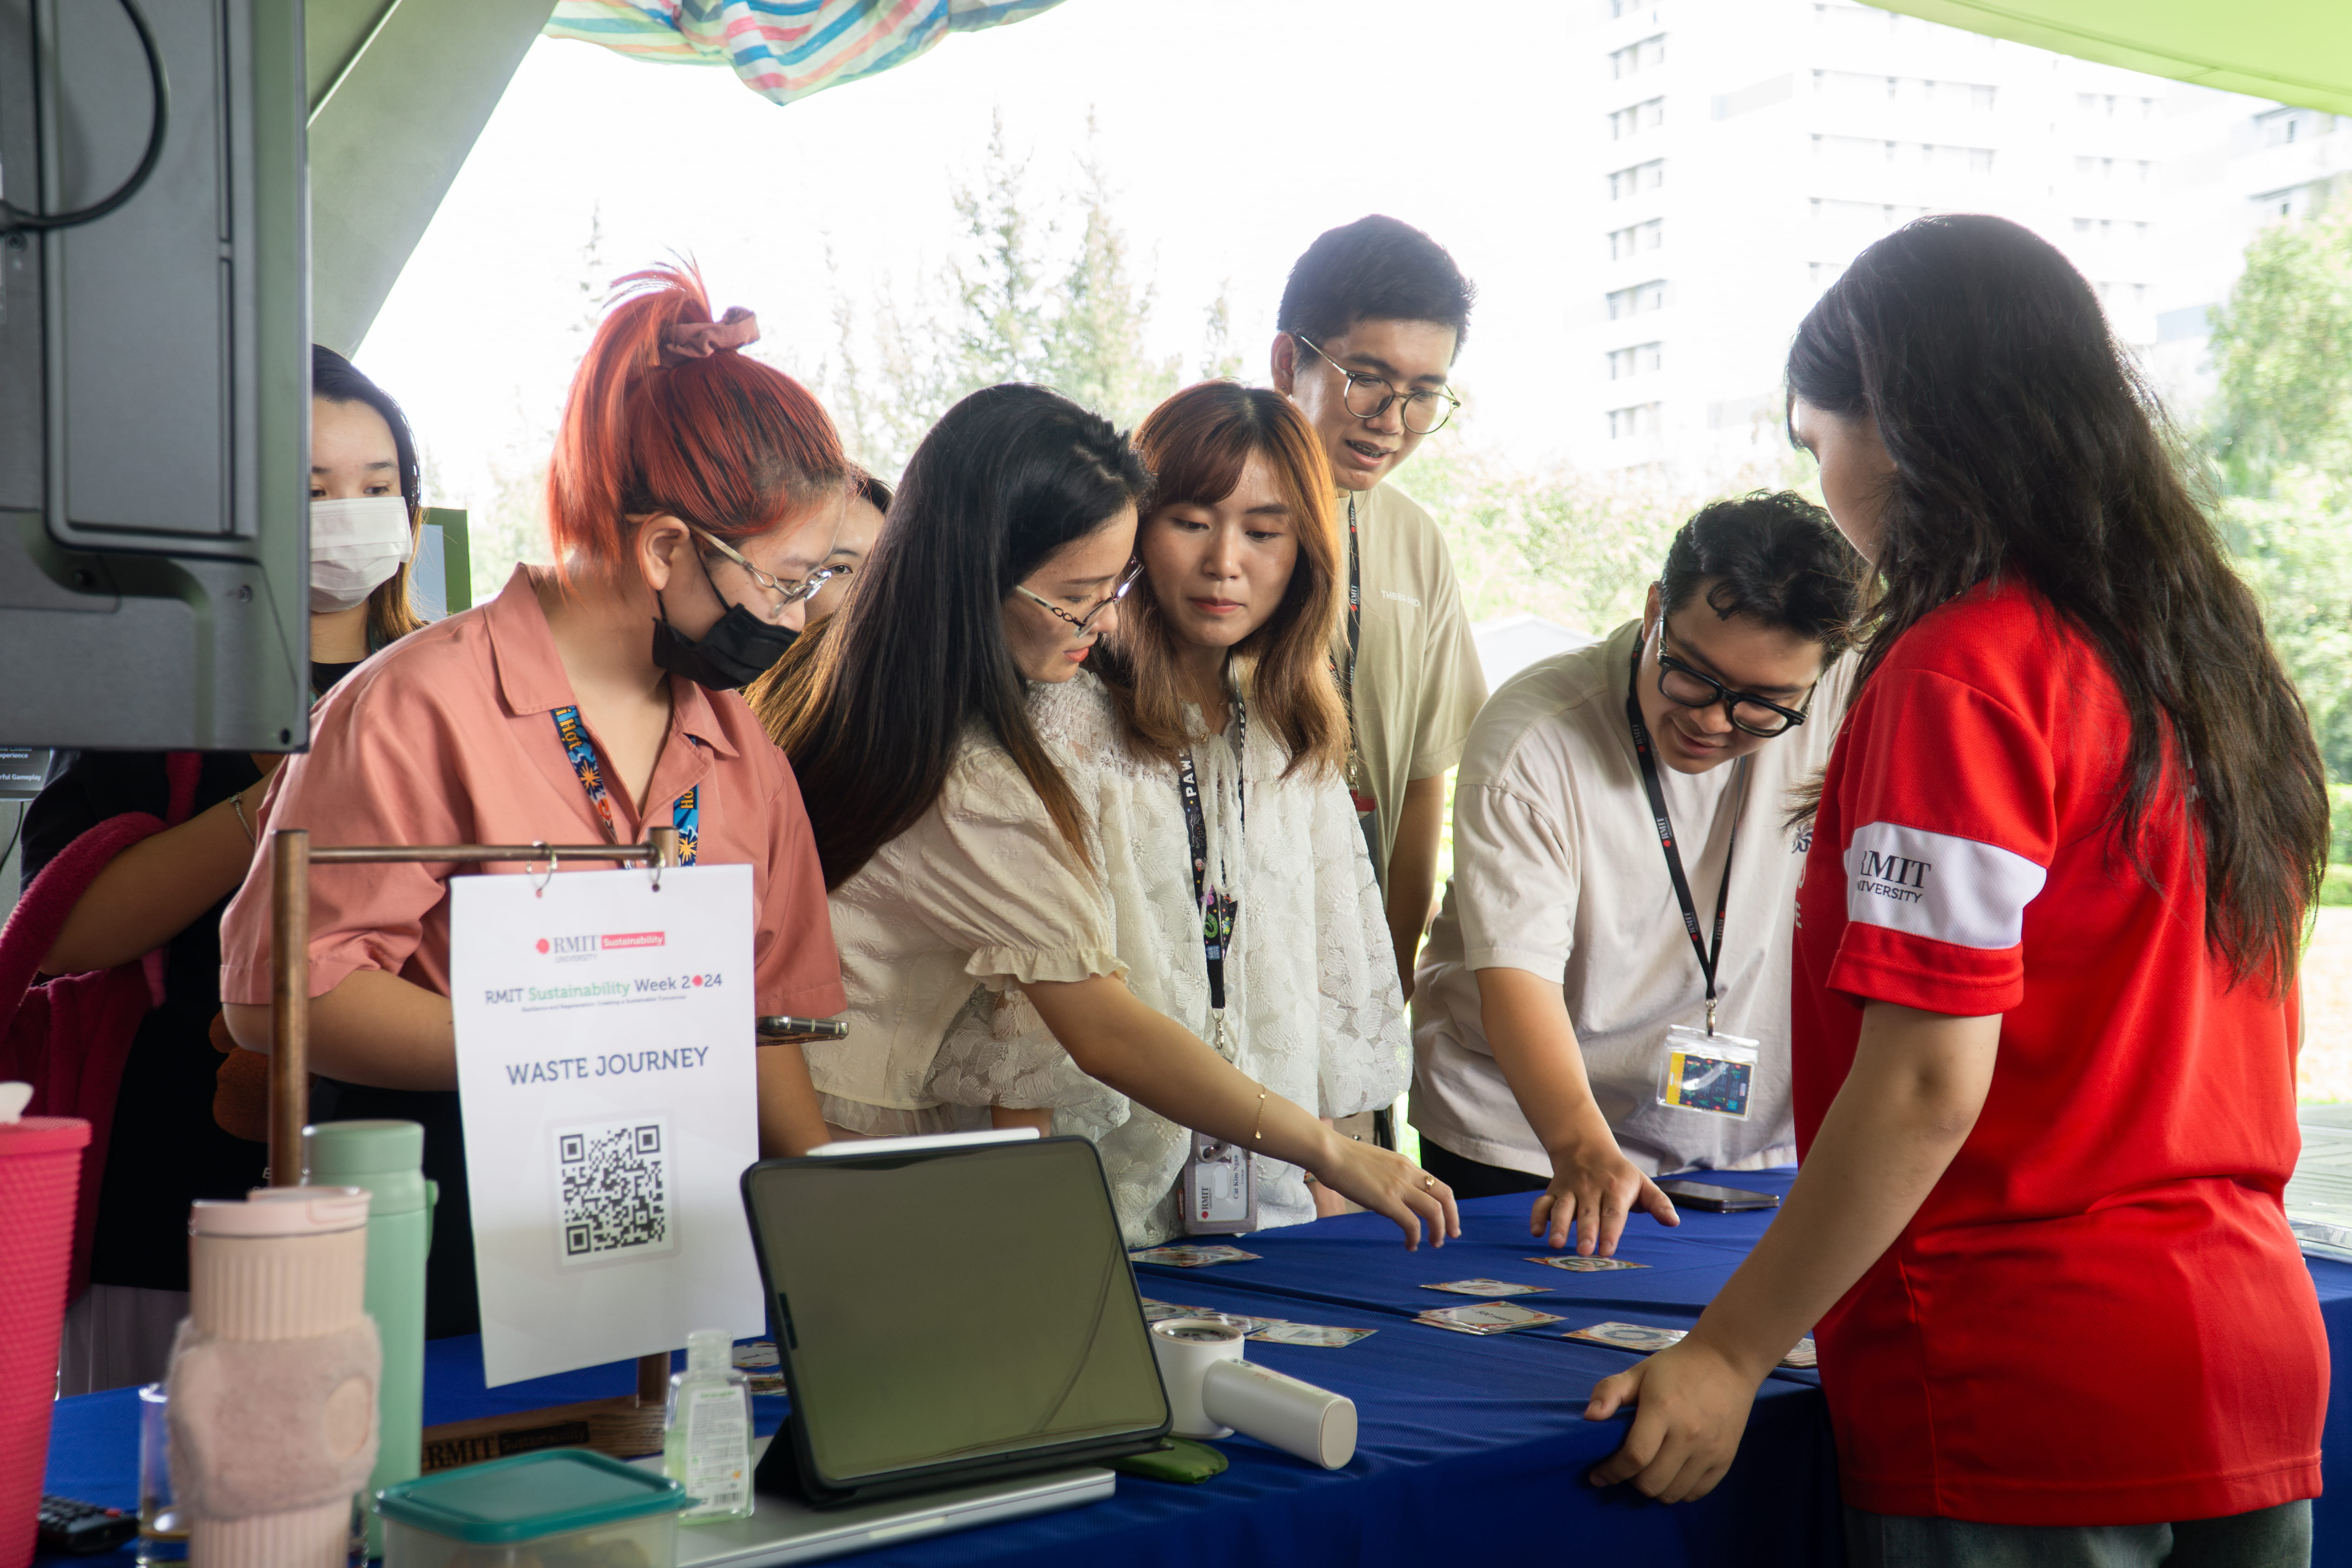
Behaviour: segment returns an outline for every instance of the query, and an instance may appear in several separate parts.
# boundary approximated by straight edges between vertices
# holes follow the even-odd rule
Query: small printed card
[[[1613,1258],[1577,1256],[1573,1253],[1527,1258],[1526,1261],[1572,1272],[1598,1272],[1646,1268],[1645,1264]]]
[[[771,1342],[762,1341],[734,1345],[732,1355],[733,1365],[747,1374],[751,1391],[755,1396],[782,1394],[787,1392],[777,1347]]]
[[[1433,1326],[1475,1334],[1495,1334],[1546,1326],[1564,1321],[1559,1317],[1499,1300],[1475,1305],[1433,1310],[1418,1315],[1415,1321]]]
[[[1260,1330],[1283,1321],[1227,1312],[1218,1309],[1174,1304],[1148,1298],[1139,1298],[1147,1324],[1177,1318],[1205,1317],[1222,1320],[1240,1326],[1245,1335],[1255,1334]]]
[[[1685,1338],[1688,1331],[1612,1321],[1567,1331],[1559,1337],[1576,1339],[1647,1353],[1667,1348]],[[1800,1341],[1778,1364],[1782,1367],[1798,1370],[1816,1368],[1817,1357],[1813,1340],[1809,1336]]]
[[[1423,1285],[1423,1289],[1475,1297],[1499,1297],[1548,1292],[1550,1288],[1486,1279],[1466,1279]]]
[[[1687,1331],[1655,1327],[1614,1321],[1606,1321],[1566,1332],[1561,1337],[1582,1340],[1621,1349],[1652,1352],[1674,1345],[1685,1336]]]
[[[1249,1339],[1264,1342],[1331,1348],[1343,1348],[1370,1335],[1377,1331],[1270,1321],[1265,1327],[1248,1335]]]
[[[1223,1263],[1258,1259],[1262,1256],[1230,1246],[1202,1246],[1173,1245],[1133,1251],[1129,1254],[1131,1262],[1186,1268],[1195,1268]]]

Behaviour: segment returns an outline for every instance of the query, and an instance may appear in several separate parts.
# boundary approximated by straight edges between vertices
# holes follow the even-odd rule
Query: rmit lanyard
[[[1208,885],[1208,850],[1205,818],[1194,766],[1189,750],[1179,757],[1178,778],[1192,857],[1196,908],[1200,910],[1213,1012],[1222,1012],[1225,1005],[1224,965],[1238,912],[1238,900]],[[1234,731],[1233,743],[1237,756],[1245,756],[1246,719],[1244,702],[1237,692],[1233,699]],[[1242,801],[1245,826],[1245,795]]]
[[[615,821],[603,778],[600,760],[575,705],[553,710],[553,719],[562,742],[582,785],[599,814],[608,842],[618,843]],[[687,790],[673,805],[673,822],[677,834],[679,864],[690,866],[696,863],[698,840],[698,786]]]
[[[1708,1035],[1714,1035],[1717,999],[1717,981],[1739,816],[1743,813],[1749,758],[1740,758],[1738,794],[1715,911],[1712,952],[1704,940],[1675,841],[1659,776],[1650,735],[1643,718],[1637,696],[1643,641],[1637,638],[1625,707],[1644,786],[1675,896],[1706,984],[1706,1024]]]

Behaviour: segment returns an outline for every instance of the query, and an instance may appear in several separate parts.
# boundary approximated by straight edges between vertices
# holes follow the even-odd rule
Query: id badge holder
[[[1760,1045],[1754,1039],[1707,1031],[1686,1025],[1675,1025],[1667,1032],[1665,1059],[1656,1097],[1658,1104],[1679,1110],[1742,1120],[1748,1118],[1752,1086]]]
[[[1236,1235],[1258,1228],[1255,1153],[1206,1134],[1193,1131],[1181,1185],[1186,1235]]]

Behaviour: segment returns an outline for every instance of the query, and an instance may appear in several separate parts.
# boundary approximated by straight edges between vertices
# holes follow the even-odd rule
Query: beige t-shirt
[[[1475,971],[1503,966],[1559,979],[1596,1100],[1627,1157],[1652,1173],[1692,1168],[1751,1169],[1794,1160],[1789,1055],[1790,944],[1805,838],[1784,826],[1790,791],[1824,763],[1843,707],[1851,659],[1834,662],[1812,700],[1811,721],[1752,752],[1718,970],[1717,1030],[1759,1040],[1761,1048],[1746,1121],[1660,1106],[1654,1099],[1667,1027],[1705,1023],[1705,983],[1665,868],[1623,710],[1639,623],[1627,623],[1602,642],[1540,660],[1509,679],[1477,719],[1455,784],[1454,879],[1416,974],[1413,1125],[1447,1151],[1487,1163],[1549,1177],[1551,1165],[1493,1058],[1483,1031]],[[1694,775],[1662,767],[1661,783],[1703,929],[1709,930],[1738,797],[1738,763]]]
[[[1360,781],[1380,805],[1375,865],[1383,879],[1407,783],[1441,774],[1456,763],[1487,690],[1445,542],[1430,513],[1390,483],[1384,482],[1355,497],[1361,604],[1360,635],[1355,665],[1354,710],[1363,773]],[[1349,659],[1344,604],[1333,645],[1334,661],[1345,679]],[[1338,516],[1344,549],[1349,493],[1339,493]]]

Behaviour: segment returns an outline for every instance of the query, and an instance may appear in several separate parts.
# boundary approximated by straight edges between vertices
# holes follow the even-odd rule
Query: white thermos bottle
[[[381,1350],[374,1326],[363,1310],[369,1194],[353,1187],[299,1187],[258,1191],[247,1202],[197,1202],[191,1213],[191,1316],[182,1323],[168,1379],[171,1464],[175,1491],[191,1521],[190,1562],[196,1568],[344,1568],[352,1543],[353,1500],[374,1461]]]

